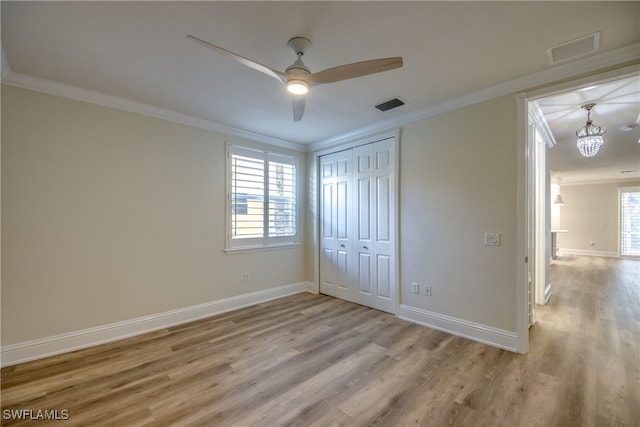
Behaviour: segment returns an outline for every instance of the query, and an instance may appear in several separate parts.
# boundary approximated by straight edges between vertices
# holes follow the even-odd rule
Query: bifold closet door
[[[395,208],[395,158],[394,140],[386,140],[323,156],[320,159],[321,188],[320,195],[320,232],[321,236],[320,265],[320,292],[388,312],[395,313],[395,238],[394,234]]]
[[[321,208],[320,229],[320,292],[324,294],[347,300],[353,302],[353,293],[350,288],[352,256],[351,229],[350,225],[351,203],[349,199],[351,195],[352,171],[351,150],[321,156],[320,164],[321,184],[320,204]]]
[[[355,244],[354,253],[354,301],[367,306],[394,313],[395,309],[394,297],[395,293],[394,251],[393,202],[394,146],[392,141],[382,141],[354,148],[353,159],[354,190],[353,195],[353,219]]]

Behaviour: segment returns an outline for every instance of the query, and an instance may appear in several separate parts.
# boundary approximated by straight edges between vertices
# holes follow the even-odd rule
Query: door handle
[[[345,248],[346,246],[343,244],[340,245],[341,248]]]
[[[369,248],[367,246],[363,246],[364,251],[365,250],[368,250]]]

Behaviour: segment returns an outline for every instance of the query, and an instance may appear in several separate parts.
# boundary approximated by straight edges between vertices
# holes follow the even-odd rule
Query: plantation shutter
[[[620,244],[622,256],[640,256],[640,191],[636,189],[634,190],[620,189]]]
[[[229,224],[227,248],[263,247],[294,243],[297,235],[297,224],[296,159],[292,157],[229,145],[228,150],[229,163],[228,168],[229,195],[228,224]]]
[[[288,158],[276,155],[270,154],[268,163],[269,167],[269,180],[268,184],[269,192],[268,217],[268,234],[270,238],[288,237],[295,236],[296,232],[296,168],[292,158]]]

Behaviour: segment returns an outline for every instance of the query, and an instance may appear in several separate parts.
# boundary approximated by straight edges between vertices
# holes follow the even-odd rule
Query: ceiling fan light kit
[[[586,157],[592,157],[596,155],[604,142],[603,136],[606,132],[606,128],[599,126],[593,124],[590,118],[590,110],[597,104],[593,103],[589,103],[580,107],[588,112],[587,121],[585,125],[576,132],[577,140],[576,144],[581,154]]]
[[[309,89],[309,85],[306,81],[302,80],[293,79],[289,79],[287,82],[286,87],[289,92],[295,95],[303,95],[307,93]]]
[[[305,110],[305,100],[304,96],[309,90],[311,85],[332,83],[398,68],[402,67],[403,63],[402,57],[392,57],[363,61],[330,68],[313,74],[301,59],[305,52],[311,45],[311,41],[304,37],[295,37],[290,39],[287,44],[297,55],[297,59],[283,72],[258,63],[192,35],[187,35],[188,38],[219,53],[226,55],[246,66],[275,78],[285,85],[287,90],[292,96],[293,117],[295,122],[300,121]]]

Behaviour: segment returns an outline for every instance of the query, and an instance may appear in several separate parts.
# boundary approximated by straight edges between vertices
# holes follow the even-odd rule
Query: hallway
[[[553,261],[550,268],[553,293],[547,306],[536,306],[537,324],[532,327],[530,352],[529,356],[540,360],[539,372],[547,375],[563,400],[558,403],[555,425],[597,426],[614,425],[627,425],[632,420],[640,420],[640,260],[564,255]]]

